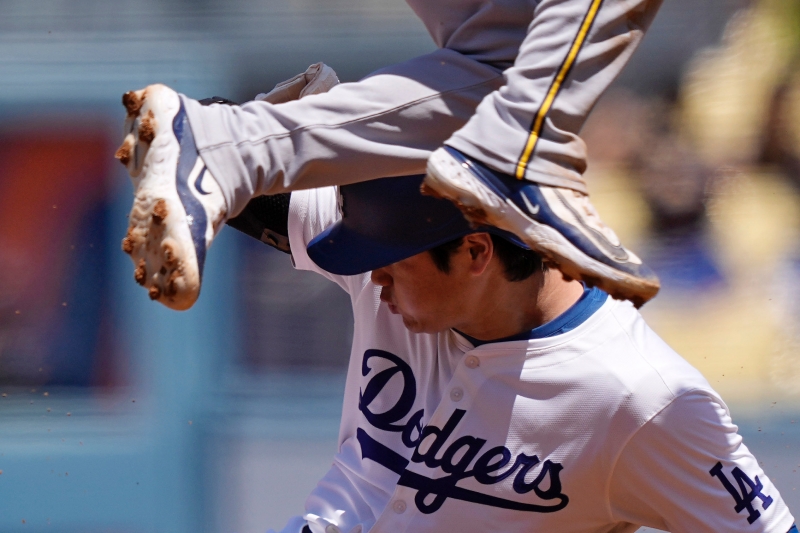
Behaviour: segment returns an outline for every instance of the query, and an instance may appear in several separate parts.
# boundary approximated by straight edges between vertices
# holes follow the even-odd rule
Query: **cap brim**
[[[481,231],[495,233],[525,247],[514,235],[492,227],[472,228],[457,207],[448,200],[421,194],[420,189],[424,174],[389,178],[384,178],[342,186],[340,190],[339,207],[342,218],[308,243],[307,251],[311,260],[324,270],[337,275],[356,275],[389,265],[469,234]]]
[[[399,242],[382,242],[353,230],[339,221],[314,238],[307,247],[307,252],[312,261],[325,271],[338,275],[356,275],[384,267],[428,250],[444,243],[475,232],[468,227],[457,229],[443,238],[426,242],[403,243]]]

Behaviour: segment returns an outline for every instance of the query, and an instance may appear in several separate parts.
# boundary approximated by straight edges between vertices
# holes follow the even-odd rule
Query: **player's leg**
[[[278,105],[255,101],[239,106],[216,105],[204,106],[161,85],[126,94],[126,138],[117,155],[131,173],[136,196],[123,248],[135,260],[135,279],[149,291],[151,297],[174,309],[188,309],[199,295],[205,251],[226,218],[236,216],[254,196],[335,184],[346,184],[380,177],[423,173],[429,154],[472,115],[480,100],[503,83],[500,71],[447,49],[378,71],[360,82],[340,85],[330,92]]]
[[[329,92],[275,106],[260,102],[250,102],[239,107],[221,106],[204,107],[191,100],[184,100],[199,152],[213,174],[220,175],[221,185],[232,215],[236,215],[253,196],[331,185],[340,185],[389,176],[423,173],[429,154],[468,120],[484,97],[502,84],[502,75],[498,70],[450,50],[439,51],[379,70],[358,82],[338,85]]]
[[[640,304],[654,296],[658,289],[658,279],[634,254],[623,248],[612,230],[603,224],[589,201],[583,176],[586,166],[586,148],[578,133],[598,98],[619,73],[643,37],[660,4],[660,0],[543,0],[536,8],[534,18],[513,67],[505,72],[506,84],[483,101],[470,121],[445,142],[446,147],[435,151],[430,160],[428,186],[460,204],[467,215],[514,232],[568,275],[598,286],[619,298],[626,298]]]

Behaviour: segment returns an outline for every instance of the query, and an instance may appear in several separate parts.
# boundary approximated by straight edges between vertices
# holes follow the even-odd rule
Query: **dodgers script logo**
[[[562,491],[560,479],[561,464],[545,459],[536,475],[534,469],[541,464],[537,455],[518,454],[510,468],[498,472],[511,463],[512,455],[509,449],[503,446],[492,447],[479,456],[487,441],[481,438],[467,435],[456,439],[440,454],[444,445],[467,412],[456,408],[442,428],[423,424],[424,409],[412,414],[404,424],[400,422],[411,412],[416,396],[416,381],[410,366],[394,354],[382,350],[370,349],[363,354],[362,374],[365,378],[372,370],[370,360],[381,359],[390,362],[393,366],[375,373],[360,392],[359,408],[370,425],[382,431],[400,433],[403,445],[414,450],[410,462],[423,463],[429,468],[440,470],[445,476],[430,478],[407,470],[409,460],[376,440],[359,427],[356,433],[363,458],[374,461],[399,475],[398,485],[416,489],[415,506],[424,514],[435,513],[450,498],[506,509],[542,513],[550,513],[566,508],[569,499]],[[556,501],[549,505],[528,504],[492,496],[458,487],[457,483],[462,479],[473,478],[482,485],[495,485],[513,476],[512,489],[519,494],[526,494],[532,491],[543,501]],[[403,387],[400,397],[392,407],[381,413],[374,413],[369,407],[393,377],[398,374],[402,375]],[[421,451],[423,440],[428,444],[427,450]],[[536,477],[531,481],[525,481],[529,474]]]

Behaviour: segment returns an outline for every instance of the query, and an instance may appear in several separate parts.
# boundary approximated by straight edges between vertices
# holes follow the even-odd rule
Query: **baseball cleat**
[[[493,170],[450,147],[445,146],[433,152],[428,161],[426,177],[423,184],[423,192],[440,196],[453,201],[473,224],[492,225],[514,233],[549,263],[558,268],[566,279],[581,280],[589,286],[597,286],[615,298],[629,300],[639,307],[655,296],[660,287],[658,277],[634,253],[623,247],[612,229],[604,224],[586,195],[569,189],[548,186],[525,180],[520,180]]]
[[[176,310],[185,310],[192,306],[199,296],[206,251],[226,219],[226,204],[219,186],[198,154],[181,98],[177,93],[162,85],[152,85],[142,90],[127,92],[122,99],[127,112],[124,141],[114,156],[126,166],[134,187],[134,202],[130,214],[127,234],[122,241],[122,249],[134,260],[134,280],[147,290],[150,298]]]

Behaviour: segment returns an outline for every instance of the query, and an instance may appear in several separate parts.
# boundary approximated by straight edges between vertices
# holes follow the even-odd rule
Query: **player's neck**
[[[465,322],[459,325],[456,329],[474,338],[485,341],[500,339],[526,332],[551,321],[558,317],[578,301],[583,293],[583,287],[578,281],[565,282],[559,270],[551,269],[543,273],[538,273],[520,282],[509,282],[504,279],[487,286],[482,297],[475,307],[468,315]]]

